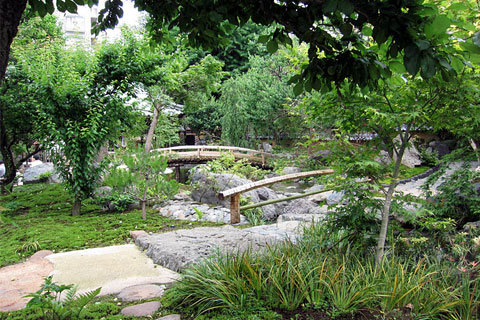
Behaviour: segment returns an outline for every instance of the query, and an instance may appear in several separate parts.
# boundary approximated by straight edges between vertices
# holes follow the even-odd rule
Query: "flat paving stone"
[[[163,295],[164,291],[163,287],[158,285],[148,284],[143,285],[138,285],[132,286],[125,288],[118,294],[118,298],[124,301],[128,302],[133,301],[144,300],[154,298],[159,298]]]
[[[164,316],[160,318],[155,319],[157,320],[181,320],[181,315],[177,314],[173,314],[165,316]]]
[[[133,244],[124,245],[82,250],[53,254],[46,258],[54,264],[53,281],[62,284],[77,284],[79,292],[94,290],[99,287],[102,287],[100,295],[116,294],[125,288],[135,285],[146,284],[167,284],[173,282],[178,278],[178,274],[160,266],[156,266],[150,258],[149,258]]]
[[[41,250],[30,257],[30,259],[22,263],[17,264],[4,267],[0,269],[0,312],[6,312],[18,310],[25,307],[30,298],[24,298],[25,295],[35,292],[40,289],[44,282],[44,278],[48,276],[53,271],[53,265],[44,257],[51,254],[51,251]]]
[[[126,316],[143,317],[151,315],[157,311],[158,311],[162,304],[158,301],[151,301],[153,302],[148,302],[123,308],[121,311],[121,314]]]

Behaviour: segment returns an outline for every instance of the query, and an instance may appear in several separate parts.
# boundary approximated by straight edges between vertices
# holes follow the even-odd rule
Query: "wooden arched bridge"
[[[274,156],[273,154],[261,151],[239,147],[225,146],[190,145],[185,146],[178,146],[167,148],[154,149],[150,152],[156,152],[166,157],[170,167],[178,167],[187,164],[196,164],[205,163],[211,160],[221,157],[223,153],[228,153],[232,155],[237,159],[246,159],[253,165],[265,168],[267,167],[267,159]]]

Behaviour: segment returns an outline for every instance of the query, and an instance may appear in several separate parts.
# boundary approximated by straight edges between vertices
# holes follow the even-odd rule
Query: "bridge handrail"
[[[153,149],[152,152],[163,152],[181,150],[228,150],[244,152],[248,152],[256,154],[260,154],[271,157],[274,157],[275,155],[271,153],[269,153],[262,151],[245,148],[240,147],[224,146],[190,145],[188,146],[178,146],[166,148]]]
[[[258,188],[266,186],[280,182],[315,176],[331,174],[335,171],[331,169],[322,169],[324,170],[319,170],[289,174],[276,177],[269,178],[254,182],[243,185],[230,189],[220,192],[218,196],[221,201],[229,197],[230,197]]]
[[[324,170],[319,170],[289,174],[282,176],[264,179],[259,181],[254,182],[243,185],[230,189],[223,191],[218,194],[218,199],[223,200],[230,197],[230,209],[231,223],[235,224],[240,222],[240,195],[245,192],[258,188],[284,181],[292,180],[314,176],[325,175],[334,173],[334,170],[330,169],[322,169]]]

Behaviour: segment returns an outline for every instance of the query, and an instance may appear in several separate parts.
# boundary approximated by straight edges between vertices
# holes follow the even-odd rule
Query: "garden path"
[[[35,292],[40,288],[45,277],[52,275],[53,281],[62,284],[77,284],[79,293],[102,287],[100,295],[115,294],[121,298],[122,292],[147,286],[149,293],[152,285],[163,287],[175,281],[179,275],[175,272],[157,264],[134,244],[123,245],[81,250],[59,253],[43,250],[38,252],[25,262],[5,267],[0,269],[0,312],[8,312],[24,308],[28,300],[23,297],[27,294]],[[160,234],[148,234],[136,231],[131,233],[133,237],[137,237],[137,243],[150,244],[150,253],[154,251],[157,257],[166,253],[160,249],[169,249],[176,254],[163,257],[171,262],[161,264],[168,267],[175,264],[185,266],[213,252],[217,246],[229,250],[244,249],[251,247],[264,248],[267,244],[271,244],[287,238],[294,240],[300,231],[299,222],[295,221],[288,221],[276,224],[240,229],[236,229],[231,226],[200,228],[174,231]]]

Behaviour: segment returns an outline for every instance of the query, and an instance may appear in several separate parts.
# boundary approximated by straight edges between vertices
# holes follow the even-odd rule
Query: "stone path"
[[[40,288],[44,281],[43,278],[49,275],[49,273],[53,271],[53,265],[44,257],[51,254],[51,251],[43,250],[31,255],[30,259],[22,263],[5,267],[0,269],[0,311],[5,312],[17,310],[21,309],[25,306],[29,299],[24,298],[25,295],[36,291]]]
[[[128,303],[161,297],[166,286],[178,279],[178,274],[171,270],[180,270],[192,263],[213,253],[217,249],[231,251],[239,249],[244,250],[248,248],[258,250],[288,238],[294,242],[301,232],[300,221],[285,221],[285,222],[242,229],[236,229],[231,226],[200,228],[174,231],[160,234],[147,234],[141,231],[131,233],[140,247],[148,250],[142,252],[133,244],[81,250],[54,254],[50,251],[39,251],[26,262],[5,267],[0,269],[0,312],[7,312],[24,308],[29,299],[22,298],[27,294],[37,291],[43,283],[45,277],[52,275],[54,282],[61,284],[77,284],[79,292],[90,291],[102,286],[100,295],[115,294],[123,302]],[[148,316],[158,311],[161,305],[157,300],[130,306],[121,310],[123,315]],[[169,315],[159,319],[166,320],[180,320],[180,315]]]
[[[54,266],[53,277],[53,281],[64,284],[68,284],[73,283],[78,285],[79,292],[93,290],[102,286],[101,295],[114,294],[120,292],[122,289],[133,285],[154,283],[159,284],[165,284],[172,283],[178,276],[175,272],[155,265],[152,260],[139,251],[134,244],[123,245],[82,250],[53,254],[46,257]]]
[[[396,188],[396,192],[401,192],[406,194],[410,194],[416,196],[422,196],[422,191],[421,187],[425,182],[427,178],[423,178],[417,180],[398,185]],[[463,162],[455,162],[450,164],[442,178],[439,179],[432,187],[433,194],[435,194],[438,187],[444,180],[444,179],[452,174],[456,170],[460,168],[463,164]],[[476,162],[471,162],[470,165],[473,170],[479,164]]]

